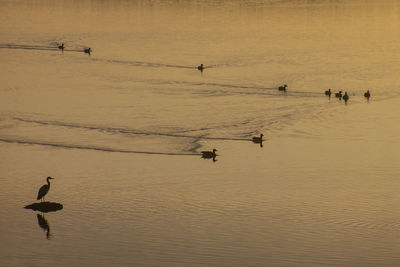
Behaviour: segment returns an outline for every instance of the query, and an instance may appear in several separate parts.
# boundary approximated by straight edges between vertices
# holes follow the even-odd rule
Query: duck
[[[64,43],[63,43],[57,47],[59,48],[57,49],[64,50],[65,46],[64,48]]]
[[[258,137],[252,137],[252,141],[255,143],[262,143],[263,139],[262,140],[263,134],[259,134],[261,135]]]
[[[349,96],[348,95],[346,91],[343,97],[343,101],[344,99],[346,103],[349,99]]]
[[[218,150],[214,148],[212,151],[201,151],[202,155],[202,158],[214,158],[218,155],[215,152]]]
[[[196,68],[202,72],[204,68],[203,64],[200,65]]]
[[[90,56],[91,51],[92,51],[90,47],[85,49],[84,48],[84,53],[88,53]]]
[[[280,91],[286,91],[287,85],[286,84],[282,86],[279,86],[278,89]]]
[[[369,99],[371,95],[370,94],[369,90],[366,90],[368,91],[364,93],[364,97],[368,99]]]
[[[329,90],[325,91],[325,95],[326,95],[330,97],[331,95],[331,90],[329,87]]]
[[[342,91],[339,91],[339,93],[335,93],[335,97],[339,98],[340,100],[342,97]]]

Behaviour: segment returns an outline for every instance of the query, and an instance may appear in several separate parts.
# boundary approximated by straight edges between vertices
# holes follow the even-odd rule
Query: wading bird
[[[47,177],[47,184],[43,185],[39,190],[37,198],[37,200],[39,200],[43,198],[44,201],[44,197],[48,192],[50,188],[50,181],[48,180],[53,179],[55,179],[51,177]]]
[[[339,93],[335,93],[335,97],[339,98],[340,100],[342,97],[342,91],[339,91]]]
[[[202,73],[204,68],[203,64],[200,65],[196,68],[201,71]]]
[[[62,43],[62,44],[58,46],[58,50],[59,49],[63,51],[65,47],[64,48],[64,43]]]

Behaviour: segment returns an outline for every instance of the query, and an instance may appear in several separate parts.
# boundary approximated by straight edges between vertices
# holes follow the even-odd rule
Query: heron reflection
[[[38,214],[37,215],[38,224],[45,232],[46,230],[46,237],[49,241],[51,236],[50,233],[50,227],[48,222],[45,218],[44,215]]]

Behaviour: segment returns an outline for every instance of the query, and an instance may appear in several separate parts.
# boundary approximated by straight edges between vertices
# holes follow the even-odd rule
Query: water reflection
[[[40,203],[35,203],[28,205],[23,208],[27,209],[31,209],[35,211],[39,211],[43,214],[37,214],[38,225],[44,230],[46,231],[46,237],[49,241],[51,236],[50,233],[50,226],[43,213],[54,212],[55,212],[62,209],[63,205],[59,203],[51,202],[38,202]]]
[[[46,237],[49,241],[50,239],[50,227],[48,222],[45,218],[44,215],[38,214],[37,215],[38,224],[45,232],[46,230]]]

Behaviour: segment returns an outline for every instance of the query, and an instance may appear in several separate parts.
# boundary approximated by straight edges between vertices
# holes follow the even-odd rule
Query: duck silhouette
[[[278,89],[280,91],[286,91],[287,86],[285,83],[283,86],[279,86]]]
[[[255,143],[261,143],[263,141],[262,136],[263,138],[263,134],[259,134],[261,135],[258,137],[252,137],[252,141]]]
[[[368,99],[369,99],[371,95],[368,89],[367,92],[364,93],[364,97]]]
[[[331,89],[329,88],[330,89],[325,91],[325,95],[329,96],[330,98],[331,94]]]
[[[346,103],[349,99],[349,96],[348,95],[346,91],[343,97],[343,99]]]
[[[218,155],[215,152],[218,150],[214,148],[212,151],[201,151],[202,155],[202,158],[214,158]]]
[[[90,55],[92,50],[91,50],[90,46],[89,48],[85,48],[84,51],[84,53],[86,53]]]

